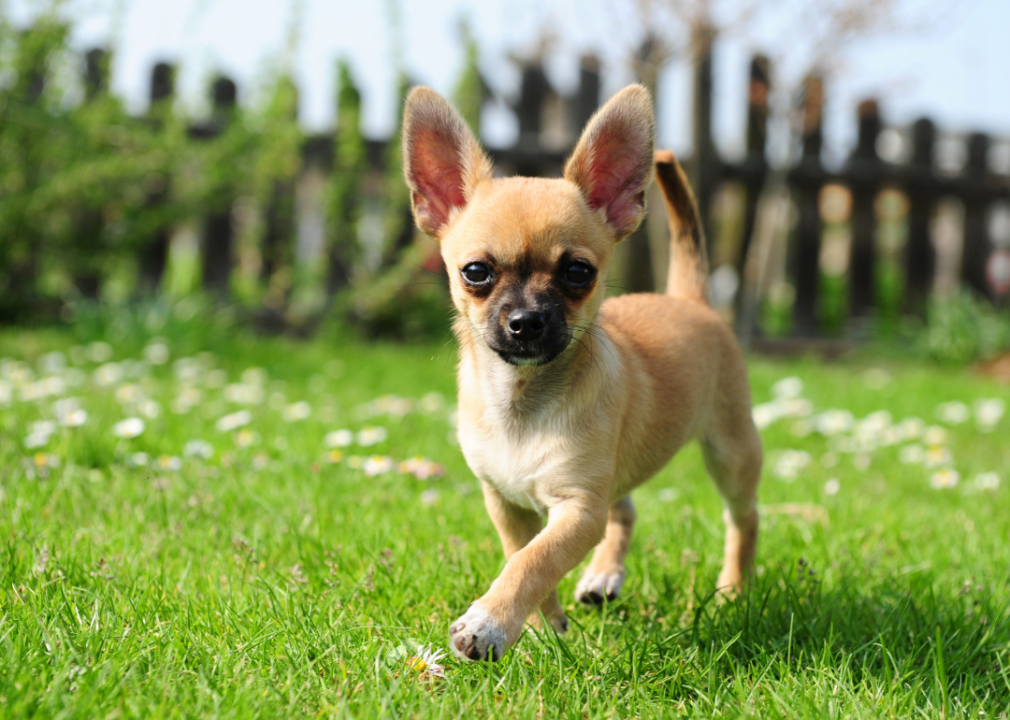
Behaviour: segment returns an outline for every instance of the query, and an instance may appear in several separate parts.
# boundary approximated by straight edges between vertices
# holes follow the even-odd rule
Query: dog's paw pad
[[[495,661],[501,658],[506,648],[506,636],[500,626],[483,610],[475,605],[470,608],[465,614],[450,626],[450,648],[455,656],[463,660],[490,660]]]
[[[606,601],[613,601],[619,596],[624,580],[624,572],[597,573],[587,572],[581,579],[576,587],[575,596],[576,600],[586,605],[601,605]]]

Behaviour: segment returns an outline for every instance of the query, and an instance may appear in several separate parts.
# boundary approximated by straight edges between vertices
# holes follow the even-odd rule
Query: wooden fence
[[[798,160],[784,171],[769,166],[768,128],[772,71],[768,59],[756,56],[750,64],[745,156],[733,162],[720,158],[711,129],[713,84],[711,55],[703,51],[695,64],[694,153],[687,161],[706,223],[713,256],[726,257],[716,244],[729,241],[716,231],[716,197],[728,184],[737,187],[739,230],[728,264],[743,278],[759,220],[762,194],[777,176],[790,191],[795,217],[787,236],[785,279],[795,292],[792,313],[794,335],[815,336],[822,331],[819,306],[823,298],[822,244],[827,220],[847,227],[850,238],[846,277],[849,318],[870,318],[878,309],[880,198],[883,191],[897,191],[906,201],[901,219],[904,237],[901,255],[902,311],[922,315],[938,271],[932,224],[940,202],[953,197],[963,206],[960,276],[963,286],[997,304],[1005,304],[1010,294],[1010,250],[999,219],[1010,214],[1010,173],[993,171],[989,158],[993,140],[981,133],[964,139],[966,161],[958,172],[939,167],[935,153],[942,135],[929,119],[918,120],[906,133],[912,149],[906,162],[884,161],[877,150],[886,129],[877,100],[868,100],[857,106],[858,140],[841,168],[827,168],[822,161],[822,122],[826,84],[815,75],[807,79],[798,113],[800,124]],[[519,94],[512,106],[518,125],[518,139],[512,147],[488,149],[503,171],[536,176],[557,176],[579,132],[600,102],[600,66],[594,57],[584,57],[576,92],[564,97],[552,87],[540,64],[532,61],[523,67]],[[234,196],[224,192],[206,212],[200,224],[203,289],[216,295],[227,296],[230,274],[235,262]],[[265,232],[262,239],[263,272],[270,273],[295,243],[299,221],[294,210],[296,183],[278,183],[265,212]],[[645,228],[627,242],[619,284],[630,290],[653,290],[663,242],[653,222],[653,240]],[[219,135],[231,119],[238,92],[234,82],[220,77],[211,88],[213,111],[210,118],[189,128],[194,143]],[[171,228],[162,228],[139,253],[139,274],[142,287],[157,288],[166,269]],[[304,167],[317,173],[330,172],[334,150],[333,134],[310,136],[304,144]],[[152,107],[171,99],[173,68],[161,63],[153,68],[150,95]],[[851,200],[842,215],[825,219],[824,189],[845,194]],[[644,81],[655,89],[658,63],[649,64],[652,50],[645,45],[636,63]],[[98,50],[88,54],[88,88],[105,82],[100,70],[105,64]],[[388,156],[384,141],[367,142],[368,166],[379,171]],[[150,204],[165,203],[171,192],[172,178],[165,178],[148,193]],[[409,229],[397,246],[409,243]],[[383,186],[373,183],[373,194]]]

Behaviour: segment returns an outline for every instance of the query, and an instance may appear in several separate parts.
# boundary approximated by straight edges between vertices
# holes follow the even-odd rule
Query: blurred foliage
[[[465,55],[464,68],[455,88],[452,97],[453,103],[478,138],[480,137],[481,127],[481,112],[486,92],[484,82],[481,76],[478,62],[479,58],[479,47],[468,25],[463,25],[461,31],[464,41],[464,49]]]
[[[369,334],[415,335],[446,324],[432,320],[431,307],[445,313],[448,306],[444,280],[429,281],[418,297],[417,280],[428,269],[440,274],[433,244],[416,236],[402,174],[400,137],[390,139],[379,167],[369,160],[369,144],[361,133],[362,99],[347,62],[340,63],[336,130],[322,193],[323,237],[311,256],[298,256],[299,203],[296,191],[305,168],[308,139],[298,124],[298,92],[285,65],[271,74],[250,94],[254,101],[238,104],[235,85],[219,77],[210,86],[211,109],[203,120],[185,115],[172,98],[173,68],[162,67],[161,89],[142,118],[128,115],[121,100],[108,92],[111,57],[106,51],[90,51],[86,62],[68,47],[69,26],[53,12],[37,16],[30,27],[15,28],[0,9],[0,323],[85,317],[84,302],[113,306],[166,294],[174,299],[202,291],[217,300],[206,309],[233,312],[273,329],[318,327],[327,313],[352,319]],[[476,45],[470,40],[459,100],[479,120],[481,86],[476,71]],[[400,109],[411,83],[400,77]],[[224,280],[211,262],[228,262]],[[315,138],[313,148],[329,147],[324,138]],[[402,308],[421,308],[417,318]]]
[[[349,284],[352,278],[352,267],[357,259],[357,227],[360,220],[363,195],[362,181],[367,167],[367,148],[361,130],[361,95],[354,82],[348,62],[342,61],[338,67],[339,89],[336,115],[337,125],[334,138],[333,168],[328,179],[326,193],[328,249],[327,287],[331,297]]]
[[[949,298],[934,297],[929,303],[925,327],[919,332],[918,345],[922,353],[936,361],[949,364],[964,364],[1010,350],[1010,312],[996,310],[988,301],[980,299],[966,291]]]

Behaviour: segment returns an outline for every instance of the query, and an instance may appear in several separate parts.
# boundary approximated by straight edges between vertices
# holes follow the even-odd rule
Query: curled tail
[[[666,294],[707,303],[705,288],[708,272],[708,263],[704,235],[696,200],[683,169],[672,152],[668,150],[660,150],[655,152],[656,177],[664,196],[671,236],[670,261]]]

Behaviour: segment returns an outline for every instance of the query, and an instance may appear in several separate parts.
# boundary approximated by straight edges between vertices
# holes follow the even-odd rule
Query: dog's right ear
[[[467,124],[451,105],[437,93],[427,87],[416,87],[408,95],[405,106],[402,134],[403,140],[402,153],[406,183],[411,193],[411,201],[415,221],[419,229],[438,240],[455,214],[465,206],[477,185],[492,177],[492,166]]]

